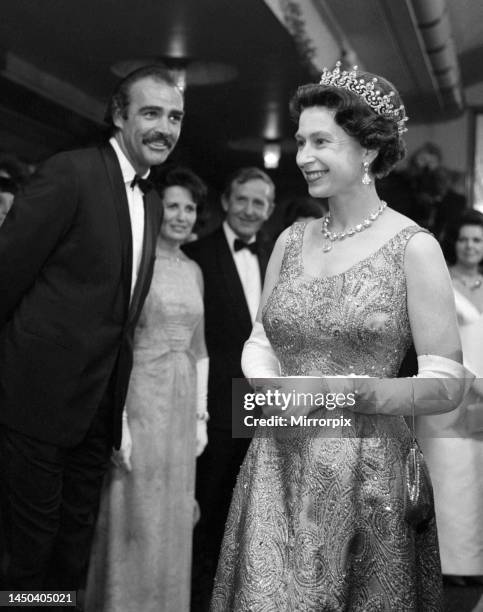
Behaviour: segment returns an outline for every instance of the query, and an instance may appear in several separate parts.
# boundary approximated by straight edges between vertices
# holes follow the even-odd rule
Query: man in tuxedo
[[[193,567],[193,592],[192,609],[197,612],[207,609],[209,601],[223,533],[236,477],[248,447],[249,440],[232,438],[232,378],[243,378],[240,361],[244,342],[249,337],[258,309],[264,275],[270,252],[268,245],[259,239],[258,232],[273,211],[275,188],[269,176],[258,168],[242,168],[229,178],[221,200],[226,217],[221,227],[210,235],[185,247],[186,253],[200,265],[204,279],[205,333],[210,363],[208,393],[208,445],[198,460],[196,478],[196,495],[200,508],[201,516],[194,532]]]
[[[5,589],[79,589],[87,565],[102,480],[114,445],[118,449],[122,435],[122,414],[132,363],[132,346],[134,329],[150,284],[155,254],[155,244],[162,213],[162,203],[145,179],[151,166],[164,163],[179,138],[184,108],[183,96],[168,72],[155,66],[140,68],[120,82],[108,108],[113,134],[107,146],[58,154],[46,162],[25,190],[19,194],[0,231],[0,449],[2,514],[7,541]]]

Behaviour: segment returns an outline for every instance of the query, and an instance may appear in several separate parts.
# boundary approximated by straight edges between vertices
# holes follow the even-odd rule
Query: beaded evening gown
[[[295,434],[284,438],[272,429],[259,429],[252,441],[237,482],[226,527],[212,601],[212,612],[346,611],[369,612],[441,611],[442,586],[435,520],[417,530],[404,521],[403,466],[411,436],[403,417],[358,415],[364,435],[334,438],[314,427],[299,428]],[[395,377],[411,339],[406,300],[406,287],[403,262],[406,243],[420,228],[416,225],[403,229],[378,250],[343,273],[321,279],[305,274],[301,255],[305,223],[294,223],[289,234],[279,279],[263,311],[264,329],[281,363],[283,375],[307,376],[366,375],[378,377]]]
[[[204,355],[203,326],[203,300],[196,276],[196,264],[182,255],[179,261],[168,260],[158,252],[151,286],[135,335],[134,362],[126,405],[133,443],[130,474],[113,467],[107,475],[91,558],[86,598],[86,612],[188,612],[190,597],[191,545],[194,514],[194,496],[196,437],[196,360]]]

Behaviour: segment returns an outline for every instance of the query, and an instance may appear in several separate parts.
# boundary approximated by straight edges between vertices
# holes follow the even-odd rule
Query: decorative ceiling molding
[[[3,58],[0,74],[9,80],[18,84],[55,103],[60,105],[102,126],[105,110],[105,105],[74,86],[46,72],[39,69],[32,64],[11,52],[7,51]]]
[[[316,0],[264,0],[277,18],[289,32],[293,38],[301,60],[315,78],[320,75],[324,66],[331,66],[347,52],[343,47],[339,38],[340,31],[335,33],[322,17],[320,9]]]
[[[384,0],[264,0],[291,34],[305,64],[310,64],[313,74],[319,74],[324,66],[332,67],[337,59],[341,59],[346,68],[357,64],[361,68],[383,75],[395,83],[405,99],[411,101],[408,110],[412,120],[429,122],[448,114],[461,113],[463,106],[456,55],[450,41],[440,53],[431,43],[444,37],[444,32],[450,32],[450,25],[444,10],[445,0],[409,0],[389,2]],[[425,24],[421,18],[425,6],[439,19],[437,24]]]
[[[428,58],[437,87],[441,94],[444,108],[464,110],[464,99],[463,90],[461,85],[460,68],[453,37],[453,33],[445,0],[406,0],[409,9],[422,40],[423,52]]]

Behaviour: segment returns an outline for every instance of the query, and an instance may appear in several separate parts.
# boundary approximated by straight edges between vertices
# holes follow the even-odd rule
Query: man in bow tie
[[[102,480],[113,448],[121,444],[122,414],[132,363],[133,332],[151,281],[156,238],[161,220],[162,202],[145,181],[151,167],[165,162],[179,138],[184,108],[183,96],[168,72],[154,65],[136,70],[120,82],[111,100],[108,113],[113,135],[104,147],[61,153],[46,161],[24,192],[20,192],[0,231],[0,477],[3,525],[8,541],[8,551],[0,566],[7,565],[2,588],[24,590],[79,588],[87,564]]]
[[[250,440],[233,438],[231,431],[232,378],[243,378],[240,362],[243,345],[249,335],[258,310],[264,274],[271,250],[258,236],[259,231],[274,209],[275,187],[270,177],[259,168],[250,167],[238,170],[227,182],[221,201],[226,217],[221,227],[210,235],[185,247],[186,253],[199,264],[204,275],[205,333],[210,363],[208,401],[208,446],[197,461],[196,494],[202,516],[194,532],[193,567],[193,594],[192,609],[201,612],[208,607],[221,542],[235,480]]]

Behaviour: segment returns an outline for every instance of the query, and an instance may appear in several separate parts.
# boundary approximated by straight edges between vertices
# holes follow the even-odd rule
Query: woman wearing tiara
[[[320,83],[300,86],[290,105],[296,123],[297,162],[313,198],[328,198],[329,212],[324,218],[294,224],[280,235],[270,260],[258,317],[243,353],[242,364],[247,379],[278,377],[318,377],[302,384],[340,391],[357,390],[364,402],[351,408],[359,411],[357,429],[346,433],[314,427],[297,427],[290,435],[281,429],[258,429],[239,474],[225,531],[212,602],[212,612],[277,611],[441,611],[441,577],[435,521],[430,511],[421,523],[404,512],[404,467],[412,437],[402,415],[412,414],[411,379],[387,380],[395,376],[412,340],[418,353],[419,377],[431,377],[430,387],[441,401],[417,402],[416,410],[453,409],[463,394],[461,352],[449,275],[438,244],[431,235],[379,200],[374,184],[375,177],[386,175],[404,155],[405,110],[393,85],[368,73],[340,71],[339,65],[332,71],[325,70]],[[275,383],[288,391],[301,380],[279,378]],[[370,379],[354,377],[381,377],[380,385],[371,389]],[[455,383],[452,393],[446,393],[445,379]],[[324,407],[312,414],[324,415]]]

